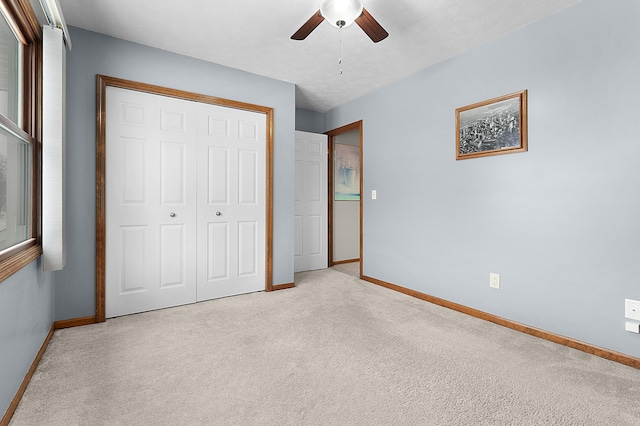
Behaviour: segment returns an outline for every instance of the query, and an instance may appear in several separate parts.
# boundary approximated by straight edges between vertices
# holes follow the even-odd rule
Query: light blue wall
[[[274,108],[274,229],[273,270],[274,284],[293,283],[294,145],[295,113],[295,88],[293,84],[279,81],[106,36],[76,28],[71,28],[73,47],[67,58],[67,263],[65,270],[55,273],[55,314],[56,320],[94,315],[95,311],[95,89],[96,74],[100,74],[261,105]]]
[[[0,419],[5,412],[18,389],[49,331],[53,322],[54,313],[53,298],[53,274],[42,272],[41,260],[37,259],[0,284]]]
[[[296,130],[314,133],[324,133],[324,114],[314,111],[306,109],[300,108],[296,108],[295,113],[295,128]]]
[[[640,336],[624,331],[624,298],[640,299],[640,142],[638,134],[640,71],[640,2],[633,0],[586,0],[580,4],[324,114],[327,130],[362,119],[364,132],[364,274],[598,346],[640,357]],[[529,152],[460,161],[455,160],[455,108],[525,89],[529,91]],[[489,272],[501,273],[501,290],[489,289]],[[375,202],[369,195],[372,189],[378,190]]]

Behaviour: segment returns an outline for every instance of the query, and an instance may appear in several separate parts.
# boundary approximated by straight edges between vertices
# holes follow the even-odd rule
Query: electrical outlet
[[[372,200],[376,200],[377,198],[377,190],[372,190],[371,193],[371,198]]]
[[[629,299],[625,299],[625,316],[626,318],[640,321],[640,301],[633,300]]]
[[[495,289],[499,289],[500,287],[500,275],[495,273],[490,273],[490,287]]]

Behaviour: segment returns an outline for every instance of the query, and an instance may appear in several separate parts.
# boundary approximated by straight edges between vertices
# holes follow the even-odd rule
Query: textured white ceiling
[[[289,82],[296,83],[296,106],[303,108],[324,112],[379,88],[558,11],[583,0],[364,0],[365,7],[390,34],[387,39],[374,45],[356,24],[341,31],[324,22],[303,41],[294,41],[289,38],[319,7],[320,0],[59,0],[68,25],[78,27]],[[342,38],[343,75],[339,74],[338,60]]]

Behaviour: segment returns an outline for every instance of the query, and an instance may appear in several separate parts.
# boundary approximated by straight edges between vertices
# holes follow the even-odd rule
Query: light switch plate
[[[640,301],[633,300],[629,299],[625,299],[625,318],[632,319],[640,321]]]
[[[376,190],[372,190],[371,193],[371,198],[372,200],[376,200],[377,198],[377,192]]]

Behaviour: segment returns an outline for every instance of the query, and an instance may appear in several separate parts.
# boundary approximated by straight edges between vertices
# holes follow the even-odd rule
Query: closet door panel
[[[106,269],[105,274],[106,316],[111,317],[196,302],[196,254],[195,249],[196,233],[196,157],[196,103],[113,87],[108,87],[106,119]]]

